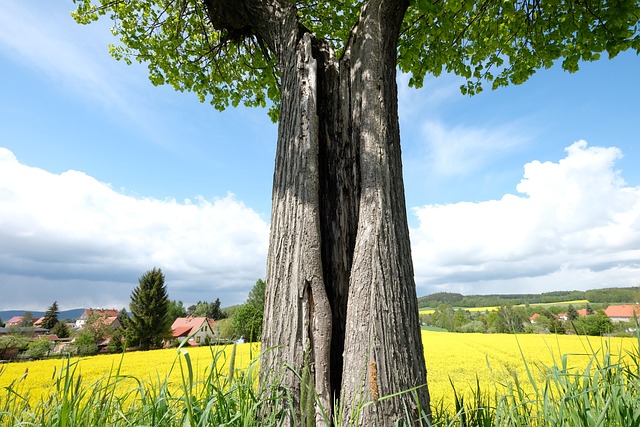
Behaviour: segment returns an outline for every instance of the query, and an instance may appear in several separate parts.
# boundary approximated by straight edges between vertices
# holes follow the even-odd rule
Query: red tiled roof
[[[610,306],[605,310],[605,314],[610,317],[627,317],[631,318],[634,316],[634,312],[638,315],[640,315],[640,305],[613,305],[615,306]]]
[[[84,313],[87,317],[93,314],[97,314],[104,317],[115,317],[118,315],[119,311],[115,309],[94,309],[88,308],[90,309],[85,309]]]
[[[23,317],[22,315],[18,316],[14,316],[8,320],[7,319],[6,325],[7,327],[16,325],[20,323],[22,321]]]
[[[189,331],[195,330],[201,328],[203,324],[207,323],[211,329],[214,325],[214,320],[203,317],[186,317],[184,318],[177,318],[173,323],[171,327],[173,337],[184,336],[188,336],[191,332]]]
[[[193,327],[191,326],[182,326],[178,327],[173,327],[172,330],[172,336],[175,337],[187,336],[191,334],[190,333]]]

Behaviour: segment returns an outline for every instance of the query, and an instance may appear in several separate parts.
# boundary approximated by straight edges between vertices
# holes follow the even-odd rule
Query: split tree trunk
[[[343,425],[390,425],[409,414],[417,421],[421,411],[430,412],[423,347],[421,341],[403,187],[397,106],[396,69],[396,40],[407,2],[379,0],[367,2],[341,59],[337,59],[324,44],[302,29],[279,39],[279,65],[282,78],[280,118],[274,180],[270,245],[269,249],[261,373],[264,382],[279,378],[291,396],[290,423],[324,425],[332,416],[334,401],[339,403]],[[405,391],[402,395],[388,399],[378,398]]]

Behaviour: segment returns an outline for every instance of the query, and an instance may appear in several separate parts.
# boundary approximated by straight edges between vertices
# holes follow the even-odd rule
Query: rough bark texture
[[[299,25],[294,3],[287,0],[256,1],[242,0],[204,0],[214,25],[253,34],[263,40],[278,60],[281,82],[281,107],[273,191],[273,201],[268,262],[261,374],[264,381],[280,380],[292,399],[283,406],[291,425],[324,425],[331,419],[334,402],[341,406],[342,425],[393,425],[409,413],[415,422],[420,415],[417,407],[429,412],[429,399],[419,324],[403,187],[397,106],[396,69],[396,41],[408,2],[396,0],[373,0],[365,2],[359,22],[355,25],[342,57],[337,59],[327,46]],[[411,392],[387,400],[377,398],[415,388],[416,399]]]
[[[361,189],[357,235],[350,278],[342,388],[342,401],[345,405],[345,417],[350,420],[359,419],[361,425],[373,425],[372,419],[379,425],[392,425],[408,406],[409,413],[416,415],[416,406],[410,394],[369,405],[357,414],[353,403],[412,389],[420,386],[416,391],[423,409],[428,410],[429,395],[426,386],[426,372],[418,316],[403,184],[397,106],[396,67],[396,39],[407,5],[402,2],[384,1],[370,1],[363,9],[360,22],[352,35],[353,42],[348,54],[351,60],[352,134],[360,153],[360,185]]]

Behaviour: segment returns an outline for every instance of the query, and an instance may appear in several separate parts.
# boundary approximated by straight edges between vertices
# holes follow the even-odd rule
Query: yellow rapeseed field
[[[543,366],[561,365],[564,358],[568,367],[583,371],[595,353],[598,361],[602,360],[602,354],[608,352],[615,356],[637,349],[638,340],[630,338],[608,338],[560,335],[467,334],[423,331],[424,349],[428,373],[428,380],[432,401],[449,406],[453,404],[452,390],[450,380],[454,383],[459,394],[471,396],[477,377],[483,390],[493,392],[506,376],[512,376],[515,371],[523,383],[529,383],[523,355],[535,380],[542,385],[547,370]],[[120,364],[120,375],[131,375],[140,380],[156,384],[163,381],[174,366],[168,381],[176,387],[180,385],[180,367],[176,363],[178,352],[175,348],[144,352],[131,352],[124,355],[103,355],[71,360],[77,361],[83,384],[89,385],[115,371]],[[30,400],[37,401],[46,398],[54,389],[55,379],[66,362],[61,360],[47,360],[0,365],[0,400],[4,395],[5,387],[27,374],[20,384],[21,390],[28,390]],[[208,374],[214,355],[219,351],[217,370],[223,373],[227,372],[232,346],[220,347],[200,347],[187,349],[197,380]],[[246,367],[259,353],[259,344],[244,344],[237,347],[236,368]]]
[[[155,384],[161,383],[166,379],[177,388],[181,383],[179,351],[174,348],[141,352],[130,352],[123,354],[101,355],[79,358],[70,358],[72,368],[76,367],[75,377],[81,375],[83,385],[90,385],[110,375],[115,375],[118,368],[120,376],[131,376],[138,380]],[[14,363],[0,365],[0,391],[14,382],[22,392],[28,391],[30,400],[42,400],[54,391],[56,379],[67,364],[67,360],[50,359],[48,360]],[[215,356],[218,363],[217,371],[227,374],[233,345],[215,347],[191,347],[184,349],[188,354],[197,380],[208,374]],[[247,344],[238,345],[236,351],[235,368],[245,367],[259,354],[260,348],[259,344]],[[137,381],[133,380],[123,383],[123,387],[129,388],[136,387]],[[186,360],[182,355],[182,365]],[[4,393],[0,393],[1,401]]]
[[[637,338],[607,338],[570,335],[540,334],[466,334],[422,331],[428,375],[428,381],[432,402],[444,401],[445,406],[453,403],[452,389],[450,379],[454,384],[458,393],[470,396],[478,378],[482,390],[494,392],[496,384],[504,383],[505,376],[512,378],[515,372],[522,383],[529,384],[527,368],[538,385],[542,384],[550,366],[563,366],[563,359],[568,369],[574,369],[583,372],[590,361],[595,365],[602,360],[603,354],[610,353],[613,357],[613,361],[638,347]]]

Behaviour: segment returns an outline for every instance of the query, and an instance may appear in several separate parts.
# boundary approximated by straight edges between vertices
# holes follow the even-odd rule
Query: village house
[[[640,316],[640,305],[636,304],[634,305],[630,304],[628,305],[613,305],[604,310],[605,314],[610,318],[612,322],[628,322],[633,320],[635,316]]]
[[[20,325],[24,317],[25,316],[20,315],[19,316],[15,316],[11,317],[5,324],[6,329],[7,328]]]
[[[184,318],[177,318],[171,326],[172,340],[168,345],[176,341],[180,343],[189,338],[188,344],[193,345],[201,345],[210,343],[219,338],[219,332],[214,327],[215,323],[213,319],[209,319],[205,317],[188,317]]]
[[[88,308],[90,309],[85,309],[83,313],[79,316],[75,323],[75,329],[82,329],[85,324],[87,320],[91,315],[96,314],[102,318],[115,318],[118,314],[118,310],[114,309],[96,309]]]
[[[568,314],[566,313],[560,313],[562,314],[558,314],[557,317],[559,320],[566,321],[568,320]],[[587,316],[587,309],[586,308],[582,309],[576,310],[578,315],[581,316]]]

